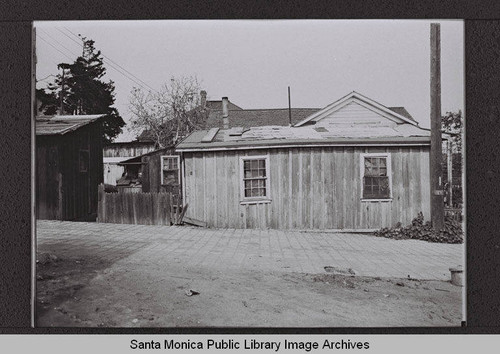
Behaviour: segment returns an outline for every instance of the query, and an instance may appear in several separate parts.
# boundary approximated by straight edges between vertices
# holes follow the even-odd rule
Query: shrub
[[[419,212],[418,216],[412,220],[412,224],[405,227],[401,227],[401,223],[398,222],[393,228],[382,228],[381,230],[374,232],[375,236],[396,239],[414,239],[440,243],[463,243],[463,231],[461,225],[461,223],[449,217],[445,217],[445,224],[443,229],[438,230],[434,230],[430,222],[424,223],[423,213]]]

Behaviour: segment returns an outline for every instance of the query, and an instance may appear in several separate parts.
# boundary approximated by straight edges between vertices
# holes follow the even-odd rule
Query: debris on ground
[[[51,263],[55,263],[59,261],[60,259],[56,255],[48,253],[43,253],[39,255],[38,256],[36,262],[37,263],[43,265]]]
[[[403,228],[399,222],[392,228],[383,228],[380,230],[375,232],[374,235],[378,237],[384,237],[394,239],[411,239],[422,240],[430,242],[456,244],[463,243],[464,236],[461,223],[446,215],[444,228],[438,231],[433,229],[430,221],[424,222],[423,212],[419,212],[417,217],[413,219],[412,224]]]
[[[189,289],[191,290],[187,290],[186,293],[187,296],[191,296],[200,294],[200,293],[196,291]]]
[[[356,274],[354,270],[351,268],[345,268],[330,266],[325,266],[324,268],[327,273],[332,273],[342,275],[354,275]]]

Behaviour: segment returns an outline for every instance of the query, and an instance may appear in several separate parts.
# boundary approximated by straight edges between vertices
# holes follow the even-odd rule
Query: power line
[[[53,45],[47,40],[45,39],[40,35],[39,34],[39,38],[43,41],[45,42],[60,53],[66,57],[70,60],[71,60],[73,59],[68,56],[68,55],[64,53]]]
[[[54,38],[48,33],[47,32],[40,29],[41,31],[49,37],[61,47],[65,49],[66,51],[72,55],[75,55],[71,50],[64,46],[61,42]]]
[[[101,51],[102,56],[107,59],[112,63],[114,64],[130,75],[134,78],[136,79],[146,86],[151,90],[156,92],[156,90],[154,89],[141,79],[119,64],[118,63],[107,56],[103,54]],[[65,26],[64,28],[74,36],[78,38],[80,38],[80,37],[67,28]]]
[[[127,78],[142,88],[146,90],[148,89],[144,85],[146,85],[151,91],[156,91],[148,85],[138,78],[136,80],[120,70],[116,67],[112,63],[108,62],[109,68],[113,69]],[[50,43],[45,39],[40,36],[40,38],[52,47],[65,56],[70,60],[74,60]],[[51,36],[47,34],[50,37],[58,44],[72,55],[79,57],[70,50],[63,45],[58,41]],[[82,43],[80,43],[69,36],[58,28],[55,28],[80,47]],[[80,39],[79,37],[68,29],[64,27],[64,28],[76,37]],[[135,76],[131,72],[130,75]],[[143,85],[140,81],[141,81],[145,84]],[[108,60],[112,61],[109,57]],[[84,76],[83,74],[78,76]],[[123,70],[128,71],[123,68]],[[102,55],[105,57],[107,56]],[[115,64],[118,65],[120,64]]]

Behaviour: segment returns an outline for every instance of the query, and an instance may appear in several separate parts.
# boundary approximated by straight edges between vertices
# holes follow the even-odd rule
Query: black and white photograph
[[[462,20],[159,20],[117,21],[34,21],[33,26],[33,100],[35,143],[33,147],[36,261],[35,327],[249,328],[426,327],[460,327],[466,321],[466,249],[464,91],[464,24]]]

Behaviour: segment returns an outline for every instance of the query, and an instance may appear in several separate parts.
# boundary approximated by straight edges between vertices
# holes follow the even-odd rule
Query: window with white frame
[[[369,154],[361,154],[361,169],[362,191],[362,199],[374,200],[388,200],[392,198],[392,189],[391,164],[390,153],[380,154],[371,153]]]
[[[241,182],[241,195],[243,200],[269,200],[270,196],[269,183],[269,165],[267,156],[249,156],[240,158]]]
[[[178,185],[180,180],[180,169],[179,156],[173,155],[167,156],[161,156],[161,185]]]

